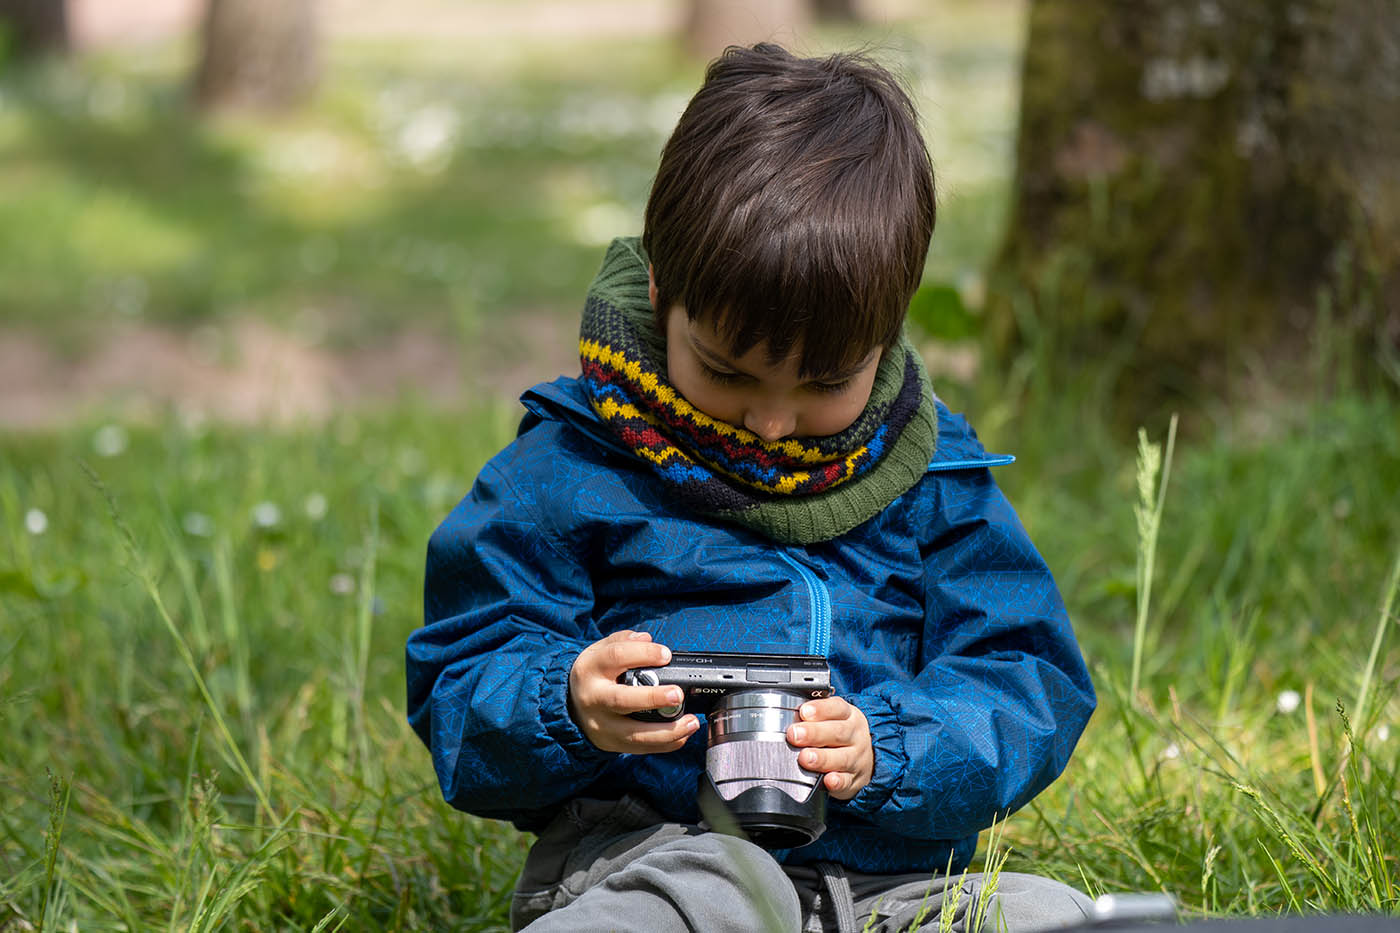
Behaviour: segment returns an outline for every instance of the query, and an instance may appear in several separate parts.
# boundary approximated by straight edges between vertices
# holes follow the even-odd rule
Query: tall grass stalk
[[[221,710],[214,698],[188,644],[167,609],[157,582],[145,562],[129,527],[123,518],[112,493],[93,468],[85,462],[81,462],[81,468],[106,502],[110,516],[121,537],[133,570],[175,645],[183,663],[211,715],[227,752],[255,795],[262,812],[275,823],[274,809],[264,786],[250,767]]]
[[[365,544],[365,559],[360,577],[359,594],[355,631],[356,635],[354,650],[354,681],[350,699],[353,704],[355,729],[358,740],[358,766],[362,773],[371,764],[370,742],[365,702],[368,689],[368,672],[375,599],[375,571],[379,545],[379,499],[373,499],[370,508],[370,525]]]
[[[71,793],[71,785],[49,772],[50,789],[48,829],[45,835],[44,870],[37,929],[42,933],[49,917],[49,910],[56,891],[56,871],[62,843],[63,829],[66,821]]]
[[[1369,730],[1365,715],[1372,690],[1372,683],[1383,640],[1395,616],[1394,610],[1397,593],[1400,588],[1400,551],[1398,551],[1385,585],[1373,640],[1360,685],[1355,706],[1355,720],[1359,726],[1363,735]]]
[[[1136,583],[1137,605],[1129,696],[1136,698],[1139,690],[1158,540],[1173,456],[1178,418],[1173,414],[1170,423],[1164,457],[1159,445],[1149,442],[1145,429],[1140,429],[1136,472],[1138,500],[1134,508],[1138,538]]]

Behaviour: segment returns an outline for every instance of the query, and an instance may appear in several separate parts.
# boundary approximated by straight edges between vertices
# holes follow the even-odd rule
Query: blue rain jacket
[[[972,857],[978,831],[1029,801],[1061,772],[1095,705],[1094,693],[1057,587],[988,469],[1013,459],[987,454],[964,419],[939,404],[937,450],[924,478],[877,516],[834,540],[810,546],[783,546],[739,527],[710,521],[677,503],[647,466],[614,441],[591,411],[575,379],[561,378],[528,391],[518,437],[482,469],[470,493],[437,528],[427,550],[424,624],[407,644],[408,719],[430,749],[446,800],[461,810],[539,831],[569,798],[640,795],[670,820],[697,823],[696,788],[706,745],[704,725],[684,748],[668,754],[634,755],[600,751],[588,741],[566,711],[569,667],[583,647],[619,629],[645,630],[673,650],[811,653],[828,657],[836,693],[860,708],[869,722],[876,760],[872,780],[851,801],[830,801],[827,832],[810,845],[774,854],[791,864],[827,860],[870,873],[960,870]]]

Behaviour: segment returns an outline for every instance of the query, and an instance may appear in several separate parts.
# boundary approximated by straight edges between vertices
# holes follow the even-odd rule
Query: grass
[[[0,929],[500,929],[529,838],[444,806],[425,751],[403,720],[402,643],[418,622],[423,552],[429,532],[514,429],[515,409],[484,402],[466,411],[430,411],[406,402],[280,430],[201,423],[172,415],[132,424],[101,417],[44,432],[0,434],[0,870]],[[1333,387],[1252,413],[1187,414],[1156,472],[1151,451],[1170,435],[1166,415],[1140,440],[1108,422],[1096,372],[1055,384],[1033,349],[1022,362],[967,385],[939,377],[939,392],[971,416],[989,447],[1020,455],[999,477],[1059,580],[1101,695],[1101,705],[1064,777],[998,829],[992,867],[1052,874],[1089,892],[1166,891],[1192,916],[1342,909],[1399,912],[1394,840],[1400,837],[1395,631],[1400,548],[1400,441],[1393,398]],[[552,308],[566,321],[599,257],[598,239],[639,213],[661,129],[697,76],[652,43],[499,53],[474,73],[453,53],[360,46],[336,50],[327,87],[311,109],[278,124],[190,121],[179,95],[183,50],[6,75],[0,81],[0,324],[79,344],[126,320],[186,326],[238,311],[282,320],[310,305],[327,308],[339,341],[362,342],[412,321],[446,322],[465,340],[513,307]],[[976,298],[978,271],[999,235],[1014,101],[1014,4],[944,3],[956,25],[877,37],[937,105],[926,107],[945,196],[927,276]],[[1338,369],[1321,340],[1315,379]]]
[[[4,622],[0,643],[0,786],[11,803],[0,816],[0,911],[47,928],[325,928],[498,929],[527,841],[507,828],[451,812],[440,800],[425,752],[402,720],[402,643],[415,624],[425,536],[513,427],[509,409],[448,414],[405,408],[282,431],[163,424],[115,431],[107,424],[5,439],[0,449],[0,592]],[[1048,872],[1093,892],[1165,890],[1195,914],[1241,914],[1324,909],[1396,910],[1397,757],[1400,753],[1394,638],[1400,439],[1374,428],[1394,413],[1388,402],[1346,398],[1317,403],[1296,423],[1252,444],[1199,437],[1178,442],[1157,542],[1158,592],[1144,630],[1140,690],[1129,690],[1137,605],[1133,571],[1146,542],[1135,533],[1137,469],[1126,439],[1117,468],[1100,475],[1097,451],[1069,451],[1058,465],[1029,460],[1003,473],[1024,519],[1060,576],[1103,702],[1065,777],[1004,826],[1009,869]],[[1041,490],[1042,474],[1093,474],[1090,496]]]

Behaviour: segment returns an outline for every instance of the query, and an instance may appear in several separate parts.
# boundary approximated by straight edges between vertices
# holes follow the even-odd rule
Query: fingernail
[[[667,690],[667,701],[673,704],[682,702],[682,692],[678,689]]]
[[[809,766],[814,765],[817,760],[817,754],[813,751],[808,751],[802,754],[803,763]]]
[[[668,663],[671,659],[671,651],[667,648],[663,646],[661,649],[661,652],[663,663]]]
[[[694,717],[690,717],[686,723],[686,728],[687,732],[695,732],[699,725],[698,718]]]
[[[629,640],[644,640],[650,637],[647,632],[634,631],[628,636]]]
[[[813,706],[809,705],[804,705],[801,710],[801,714],[803,718],[812,718],[815,714],[815,710]]]
[[[795,742],[801,742],[805,740],[806,736],[805,729],[800,726],[793,727],[793,737]]]

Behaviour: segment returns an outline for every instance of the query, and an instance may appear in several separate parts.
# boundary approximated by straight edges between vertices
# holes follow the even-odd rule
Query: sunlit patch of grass
[[[479,463],[509,435],[510,419],[490,411],[453,418],[402,409],[392,416],[343,419],[325,429],[281,433],[167,426],[114,432],[97,425],[57,436],[9,437],[0,453],[0,592],[6,623],[0,650],[0,783],[12,804],[0,818],[0,910],[49,929],[126,921],[128,928],[212,929],[233,917],[262,928],[314,928],[323,921],[365,928],[410,929],[466,923],[475,930],[502,927],[505,897],[523,852],[519,836],[451,812],[441,801],[427,756],[403,719],[402,642],[417,620],[422,540],[465,488]],[[46,767],[69,800],[63,820],[55,818]]]
[[[1213,915],[1325,910],[1400,912],[1396,866],[1380,840],[1400,834],[1400,808],[1395,801],[1400,723],[1394,643],[1396,568],[1400,562],[1400,516],[1381,504],[1400,498],[1400,439],[1373,428],[1395,414],[1389,399],[1341,398],[1313,405],[1301,419],[1283,415],[1267,440],[1203,436],[1199,423],[1177,447],[1170,489],[1160,502],[1159,525],[1131,531],[1134,481],[1126,459],[1107,476],[1092,467],[1105,451],[1053,452],[1051,473],[1077,474],[1065,461],[1078,461],[1096,485],[1062,499],[1043,478],[1047,465],[1035,456],[1023,465],[1043,475],[1019,477],[1033,506],[1022,511],[1053,568],[1069,568],[1061,580],[1100,694],[1100,708],[1063,778],[1010,824],[1013,843],[1027,870],[1049,870],[1095,894],[1139,890],[1169,892],[1190,914]],[[1146,581],[1133,582],[1133,568],[1149,551],[1157,534],[1152,607],[1141,606]],[[1069,431],[1062,419],[1020,433],[1038,445]],[[1132,690],[1134,653],[1142,660],[1139,687]],[[1134,604],[1148,613],[1134,626]]]

